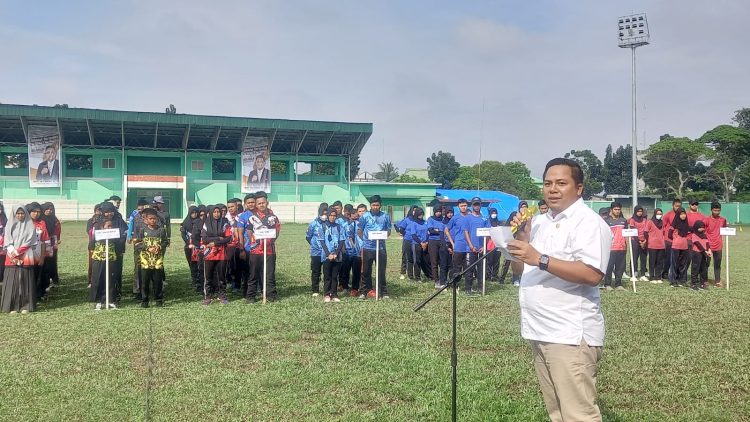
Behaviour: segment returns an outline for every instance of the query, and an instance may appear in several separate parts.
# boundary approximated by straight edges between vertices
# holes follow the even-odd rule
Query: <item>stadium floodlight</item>
[[[650,44],[650,36],[647,18],[645,13],[640,13],[624,16],[618,18],[618,46],[621,48],[630,48],[632,55],[632,144],[632,176],[633,208],[637,205],[638,201],[637,174],[637,134],[636,91],[636,48]]]

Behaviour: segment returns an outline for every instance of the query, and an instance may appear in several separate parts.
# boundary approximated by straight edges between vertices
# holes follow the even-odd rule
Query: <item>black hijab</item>
[[[693,228],[693,233],[700,238],[705,239],[707,238],[707,236],[704,229],[703,233],[699,231],[700,227],[705,229],[705,224],[704,222],[699,220],[694,223]]]
[[[519,213],[516,211],[514,211],[509,214],[508,218],[505,223],[506,226],[510,226],[513,221],[514,217]]]
[[[199,218],[198,211],[198,206],[190,206],[187,215],[181,224],[182,229],[186,232],[191,232],[193,225],[193,220],[197,219]],[[196,213],[196,218],[191,217],[191,213]]]
[[[493,213],[498,214],[498,212],[496,208],[492,207],[490,208],[489,209],[489,214],[490,216],[488,220],[490,224],[491,227],[501,226],[501,222],[496,218],[498,217],[492,218],[491,216]]]
[[[51,237],[55,231],[55,227],[57,220],[55,214],[55,210],[54,205],[50,202],[46,202],[41,205],[42,214],[41,218],[45,223],[48,232]],[[53,210],[49,216],[45,215],[45,211],[49,209]]]
[[[638,216],[637,213],[639,211],[644,211],[644,209],[642,206],[638,205],[634,208],[634,212],[632,217],[636,222],[641,223],[644,221],[644,216]]]
[[[680,207],[675,214],[675,218],[672,222],[672,226],[678,233],[681,237],[685,237],[692,231],[687,221],[687,219],[683,220],[680,217],[681,214],[686,212],[684,208]]]
[[[204,225],[206,229],[206,238],[217,238],[225,236],[224,231],[224,224],[226,220],[225,218],[221,216],[217,219],[213,215],[214,210],[217,210],[221,211],[221,205],[212,205],[207,207],[207,211],[206,218]]]
[[[657,219],[656,216],[657,212],[662,212],[662,218],[663,216],[663,212],[661,208],[655,208],[654,211],[653,215],[651,219],[653,223],[658,229],[662,229],[663,227],[663,219]]]
[[[421,207],[417,207],[414,212],[414,216],[413,220],[418,223],[420,224],[424,224],[424,220],[423,215],[424,217],[424,211]]]

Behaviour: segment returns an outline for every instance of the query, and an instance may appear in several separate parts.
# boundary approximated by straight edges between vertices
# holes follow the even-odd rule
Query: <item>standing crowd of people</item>
[[[483,217],[481,197],[458,200],[456,216],[453,207],[436,206],[426,219],[424,208],[416,205],[395,226],[381,208],[381,197],[373,195],[369,205],[320,204],[317,217],[307,226],[306,239],[310,247],[311,295],[317,298],[322,292],[325,302],[338,302],[340,293],[362,299],[374,298],[377,291],[384,300],[388,298],[386,242],[370,239],[369,233],[379,231],[390,233],[393,227],[402,237],[401,278],[419,282],[427,278],[439,289],[487,253],[486,271],[479,265],[465,273],[463,288],[466,296],[480,292],[483,280],[503,282],[510,272],[513,286],[520,286],[521,273],[513,268],[507,259],[501,264],[501,255],[490,238],[482,239],[477,229],[511,224],[517,214],[524,215],[530,205],[523,200],[505,221],[498,219],[498,209],[489,208],[487,218]],[[276,301],[276,241],[281,229],[280,220],[268,206],[268,194],[261,191],[228,200],[226,204],[191,206],[179,228],[193,289],[203,297],[203,304],[228,303],[227,289],[254,303],[263,292],[263,270],[265,257],[267,300]],[[622,279],[628,267],[627,250],[630,242],[635,278],[660,284],[664,278],[674,287],[707,288],[709,268],[713,266],[713,284],[721,288],[722,241],[719,229],[728,225],[718,202],[711,203],[711,215],[705,216],[698,211],[698,201],[691,201],[687,211],[676,198],[669,213],[656,208],[650,217],[642,206],[636,206],[630,219],[623,216],[621,203],[615,202],[599,212],[613,234],[608,267],[600,287],[606,290],[624,290]],[[124,256],[128,244],[134,251],[132,295],[144,307],[164,305],[164,256],[170,245],[171,229],[169,212],[162,197],[139,200],[136,208],[125,218],[118,212],[122,199],[115,195],[94,207],[94,215],[87,221],[89,299],[98,310],[103,308],[109,295],[109,307],[116,308],[122,299]],[[59,281],[57,258],[61,237],[61,227],[53,203],[33,203],[17,208],[8,219],[0,202],[0,281],[4,281],[1,312],[30,312]],[[95,232],[103,229],[117,229],[121,236],[110,240],[108,251],[104,240],[97,240]],[[269,239],[255,238],[258,230],[272,230],[275,234]],[[623,229],[637,229],[638,237],[623,237]],[[548,212],[545,200],[537,204],[540,215]],[[377,272],[378,289],[373,288],[373,270]],[[109,293],[106,289],[107,268],[109,272]]]
[[[720,229],[727,226],[727,221],[721,214],[721,203],[711,202],[711,214],[707,216],[698,211],[699,202],[695,200],[689,201],[689,209],[684,209],[680,199],[673,199],[671,209],[665,215],[662,209],[655,208],[650,219],[646,210],[641,205],[635,206],[633,214],[628,220],[622,215],[622,203],[614,202],[608,207],[600,210],[600,214],[612,231],[613,236],[609,262],[602,286],[605,290],[626,290],[622,285],[622,279],[628,265],[626,258],[628,239],[623,236],[623,229],[637,229],[637,236],[631,237],[632,270],[631,278],[656,284],[667,280],[672,287],[688,287],[688,281],[692,290],[706,290],[709,286],[709,267],[713,266],[713,283],[715,287],[722,287],[721,270],[723,244]]]

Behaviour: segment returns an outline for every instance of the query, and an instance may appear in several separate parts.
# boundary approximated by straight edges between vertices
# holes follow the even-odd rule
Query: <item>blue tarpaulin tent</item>
[[[433,206],[437,205],[450,206],[454,207],[454,212],[458,214],[457,201],[462,198],[469,201],[474,197],[479,197],[482,201],[482,213],[486,218],[488,215],[488,208],[496,208],[498,211],[498,218],[505,221],[511,212],[517,210],[520,199],[513,195],[499,191],[479,190],[462,190],[436,189],[436,199],[432,204]]]

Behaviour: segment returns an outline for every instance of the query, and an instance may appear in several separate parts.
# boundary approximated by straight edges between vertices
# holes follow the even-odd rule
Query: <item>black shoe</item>
[[[140,308],[147,308],[149,307],[149,303],[147,302],[142,302],[140,306],[142,307]]]
[[[699,289],[698,285],[692,285],[690,288],[695,291],[699,291]]]

